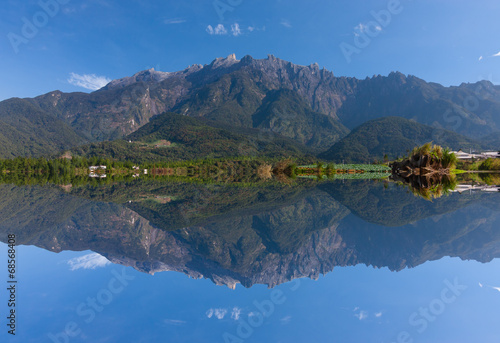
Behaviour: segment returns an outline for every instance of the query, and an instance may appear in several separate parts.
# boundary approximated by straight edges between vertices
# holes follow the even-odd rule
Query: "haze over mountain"
[[[64,93],[56,91],[30,99],[13,99],[0,102],[0,120],[3,127],[9,125],[9,131],[26,134],[32,124],[38,132],[49,131],[51,144],[44,144],[44,135],[32,135],[34,148],[23,150],[13,138],[0,131],[0,140],[12,142],[3,156],[30,155],[37,156],[79,145],[85,141],[92,142],[122,138],[147,124],[154,116],[167,112],[202,118],[211,126],[218,127],[222,125],[229,131],[235,128],[252,128],[281,135],[320,152],[326,150],[347,135],[349,131],[369,120],[389,116],[398,116],[437,128],[448,129],[475,139],[488,136],[491,142],[495,142],[492,137],[500,132],[500,117],[495,114],[500,112],[500,87],[485,81],[453,87],[445,87],[396,72],[386,76],[376,76],[362,80],[350,77],[339,77],[315,64],[302,66],[271,56],[258,60],[246,55],[239,61],[234,54],[224,58],[218,58],[207,65],[194,65],[180,71],[168,73],[149,69],[128,77],[112,81],[103,88],[92,93]],[[17,121],[13,118],[24,117],[28,107],[44,120]]]

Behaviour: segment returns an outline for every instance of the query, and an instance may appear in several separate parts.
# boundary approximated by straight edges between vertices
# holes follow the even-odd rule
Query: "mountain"
[[[457,87],[445,87],[436,83],[428,83],[414,76],[406,76],[398,72],[392,72],[387,77],[379,76],[357,81],[355,90],[351,95],[347,96],[340,109],[338,115],[342,123],[351,129],[369,120],[389,116],[399,116],[437,128],[447,129],[474,138],[479,138],[492,132],[498,132],[500,128],[500,118],[496,115],[500,110],[500,86],[495,86],[488,81],[483,81],[473,84],[463,84]]]
[[[453,149],[480,149],[489,145],[484,144],[451,131],[441,129],[437,129],[427,125],[420,124],[414,121],[399,117],[386,117],[369,121],[352,130],[350,134],[336,143],[327,151],[319,155],[319,157],[339,163],[343,161],[346,163],[370,163],[376,160],[381,162],[386,154],[390,161],[399,158],[397,157],[406,156],[416,146],[420,146],[428,142],[432,141],[436,144]]]
[[[495,150],[500,150],[500,132],[496,132],[482,138],[481,141],[483,142],[494,149]]]
[[[2,148],[0,151],[0,158],[9,158],[17,156],[38,156],[57,153],[70,147],[81,144],[85,142],[84,138],[78,135],[68,124],[52,115],[43,111],[38,107],[27,100],[23,99],[13,98],[2,102],[0,114],[0,144]]]
[[[229,157],[248,156],[262,156],[272,158],[279,158],[291,156],[300,157],[308,155],[313,156],[313,150],[291,139],[270,132],[263,136],[259,130],[229,127],[225,128],[218,127],[211,122],[200,118],[194,118],[172,113],[164,113],[155,117],[147,124],[128,136],[123,140],[95,143],[78,147],[71,150],[73,154],[89,157],[95,156],[139,162],[166,160],[180,160]]]
[[[153,69],[142,71],[132,76],[112,81],[101,89],[91,93],[65,93],[57,91],[22,101],[32,105],[41,116],[48,116],[66,124],[79,136],[91,142],[119,139],[127,136],[148,123],[154,117],[167,111],[192,117],[201,117],[218,125],[224,124],[231,129],[236,128],[256,129],[265,132],[274,132],[317,150],[326,149],[342,138],[352,129],[369,120],[390,116],[398,116],[437,128],[448,129],[475,139],[500,132],[500,118],[496,115],[500,110],[500,86],[496,86],[487,81],[453,87],[447,87],[395,72],[385,76],[376,76],[362,80],[348,77],[339,77],[315,64],[300,66],[270,55],[267,59],[253,59],[250,55],[238,60],[234,54],[224,58],[218,58],[206,65],[194,65],[177,72],[160,72]],[[12,113],[9,101],[0,102],[0,117],[23,116],[21,107]],[[18,155],[23,150],[23,146],[9,138],[2,138],[12,143],[7,154]],[[22,130],[22,123],[13,122],[12,129]],[[72,146],[80,143],[69,139],[65,145]],[[50,123],[46,123],[43,128],[50,131]],[[35,140],[35,143],[44,147],[44,143]]]
[[[350,131],[338,121],[329,116],[313,111],[309,104],[294,91],[283,89],[285,90],[270,91],[256,112],[252,115],[253,127],[269,130],[291,138],[305,145],[316,147],[323,150],[329,148],[332,143],[346,136]]]

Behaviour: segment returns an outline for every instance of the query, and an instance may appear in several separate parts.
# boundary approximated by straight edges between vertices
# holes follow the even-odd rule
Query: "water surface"
[[[18,245],[18,333],[14,339],[1,332],[9,341],[32,342],[405,342],[497,342],[500,336],[496,318],[499,303],[500,197],[498,192],[473,191],[454,193],[429,201],[415,196],[405,187],[388,182],[371,180],[319,182],[307,180],[296,184],[247,187],[145,181],[78,187],[1,185],[0,218],[0,239],[7,243],[7,234],[16,234]],[[0,254],[6,256],[8,247],[2,242]]]

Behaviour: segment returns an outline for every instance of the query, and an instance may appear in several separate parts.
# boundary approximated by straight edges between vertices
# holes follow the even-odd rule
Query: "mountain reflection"
[[[8,233],[16,233],[19,244],[32,245],[55,252],[66,250],[80,251],[91,250],[104,256],[112,262],[132,267],[146,273],[169,271],[183,272],[193,278],[210,278],[214,283],[234,288],[238,282],[247,287],[263,283],[271,287],[301,277],[315,278],[331,271],[334,267],[362,264],[389,268],[396,271],[448,256],[487,262],[500,256],[500,198],[498,193],[476,192],[452,193],[430,201],[415,196],[407,189],[390,182],[376,181],[339,181],[318,183],[309,181],[293,186],[275,184],[265,187],[244,187],[136,181],[126,184],[110,184],[99,186],[69,187],[45,186],[21,187],[0,184],[2,199],[0,203],[0,239],[5,242]]]

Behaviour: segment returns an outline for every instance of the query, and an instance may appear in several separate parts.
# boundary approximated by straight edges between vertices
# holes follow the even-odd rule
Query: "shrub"
[[[484,162],[483,161],[479,167],[479,170],[500,170],[500,159],[487,158]]]
[[[441,161],[442,165],[444,168],[453,169],[455,168],[458,162],[458,159],[454,153],[450,152],[450,150],[448,148],[443,150],[442,152],[442,156]]]

